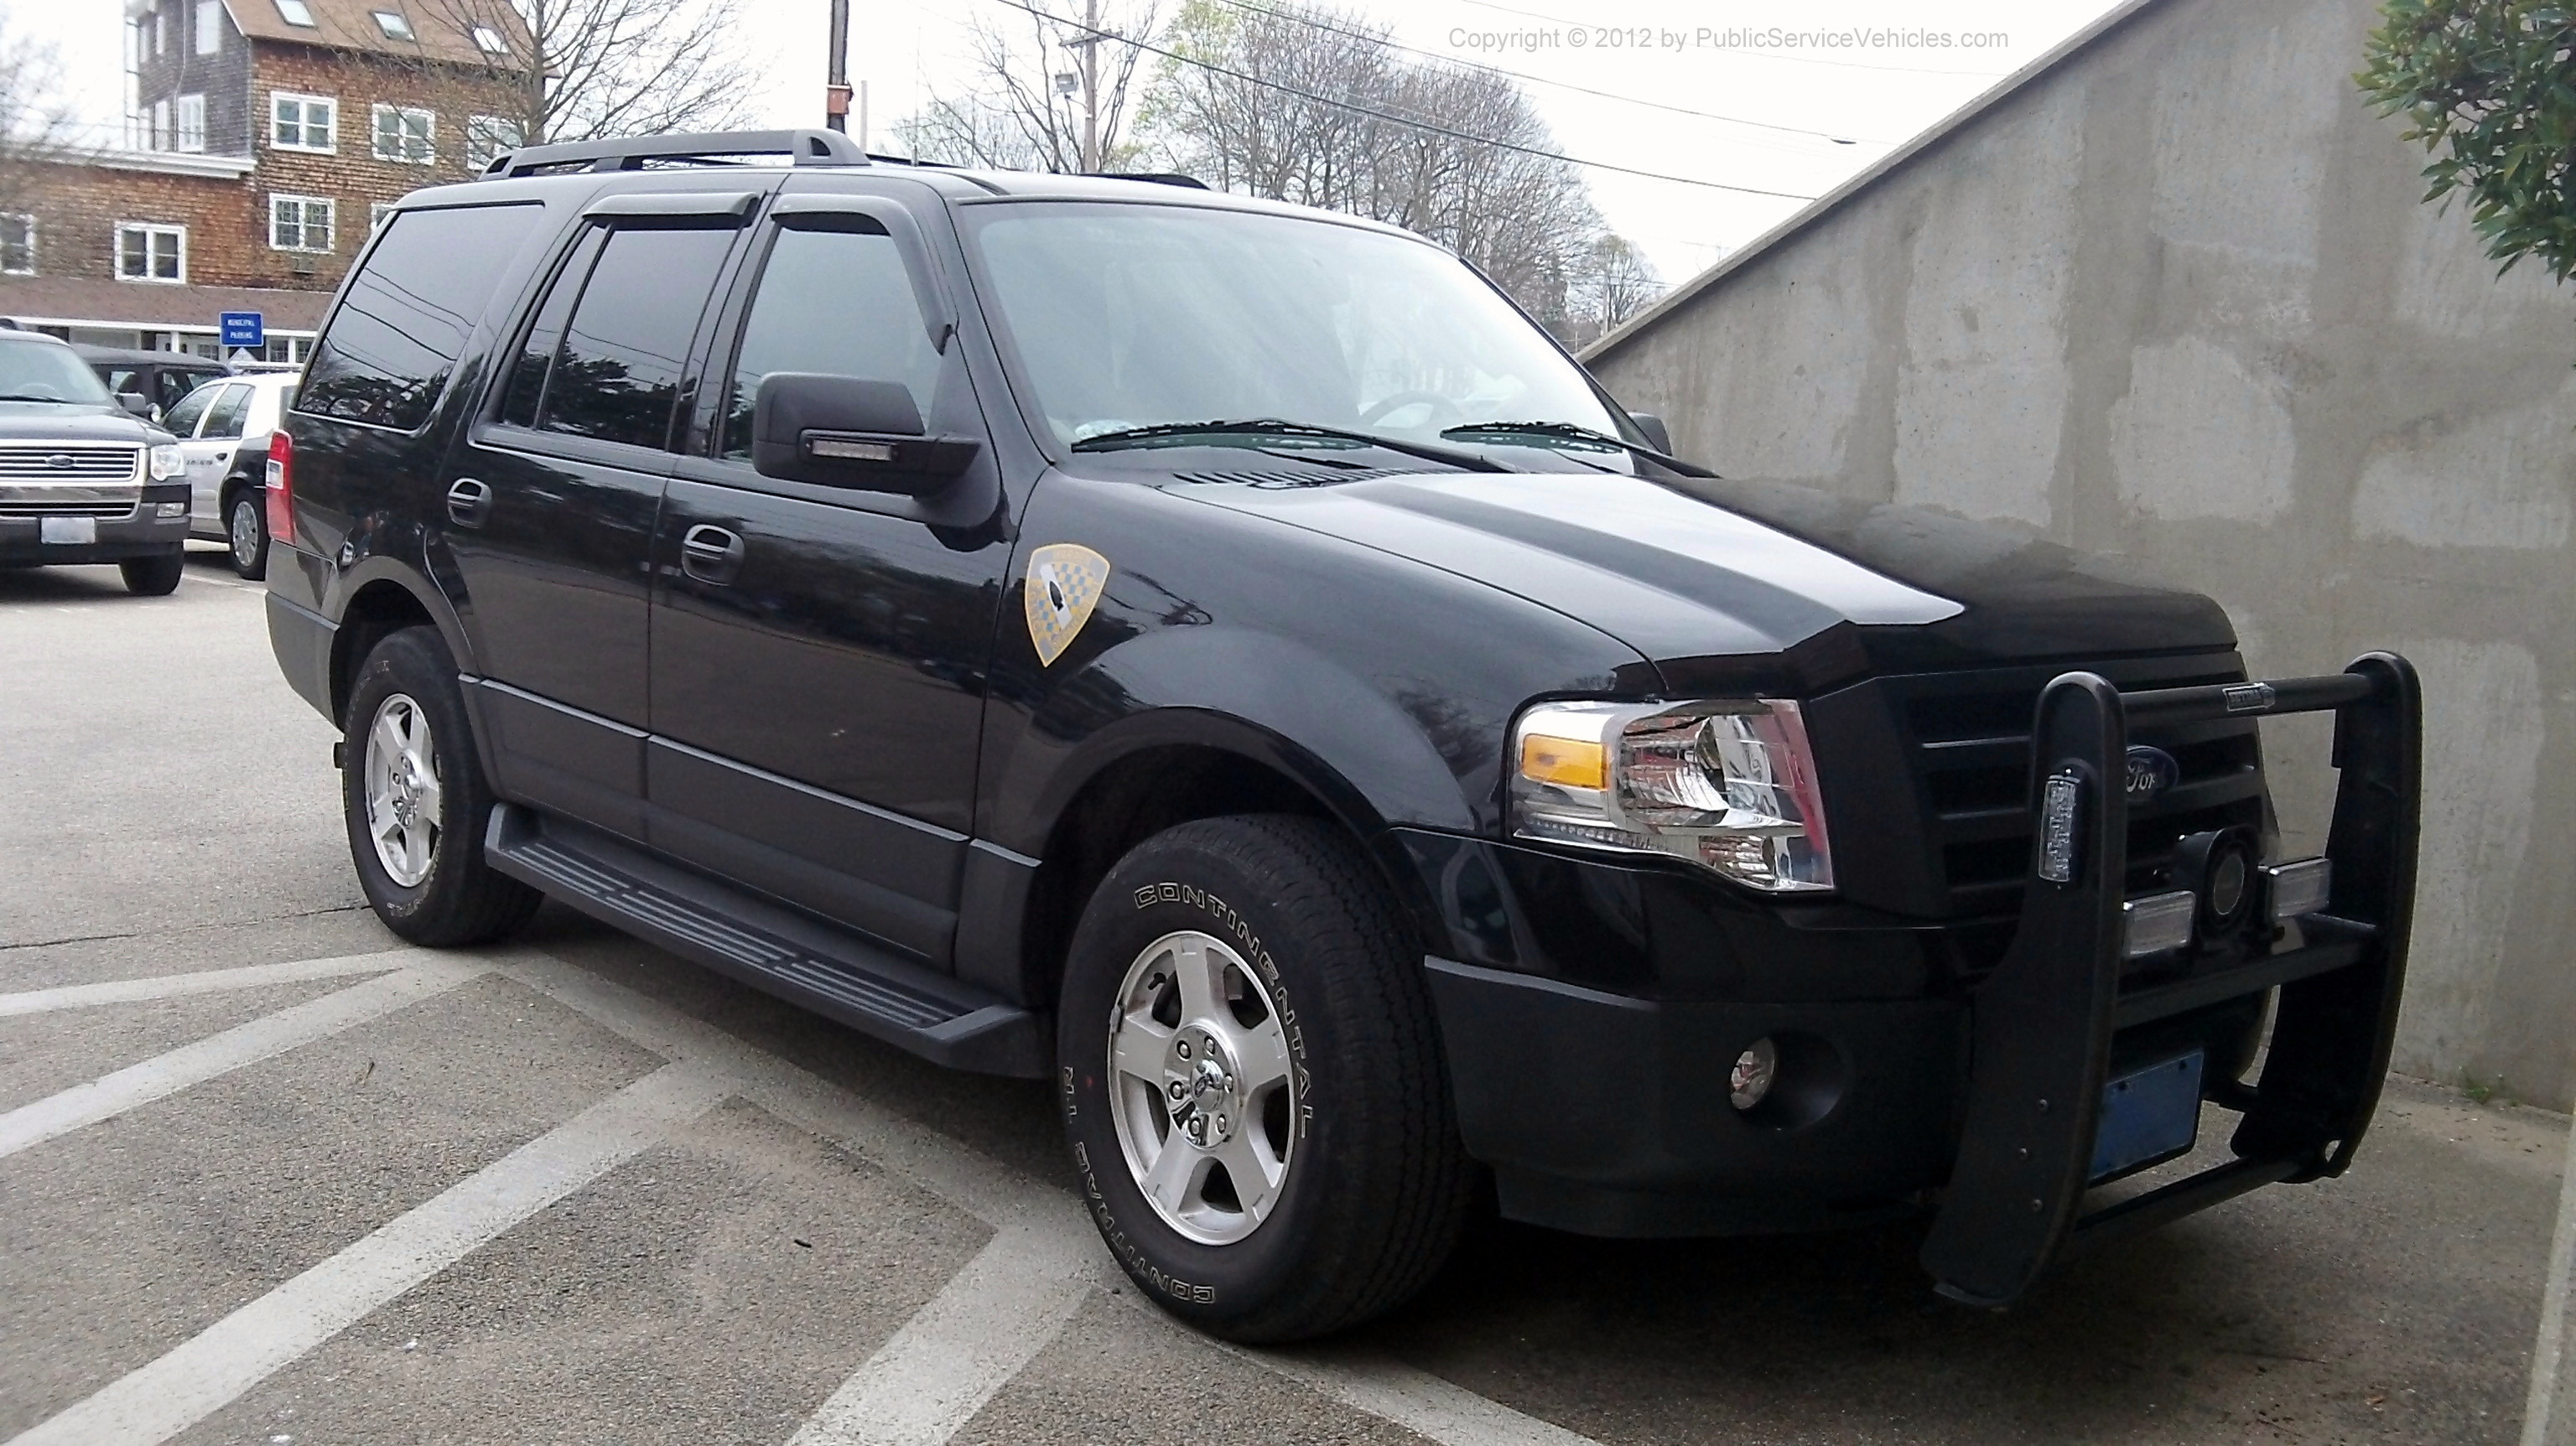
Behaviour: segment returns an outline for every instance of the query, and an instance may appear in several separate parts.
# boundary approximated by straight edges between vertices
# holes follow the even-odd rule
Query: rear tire
[[[1185,823],[1148,839],[1115,866],[1089,902],[1072,941],[1058,1016],[1060,1102],[1088,1208],[1123,1269],[1167,1312],[1237,1342],[1283,1342],[1339,1331],[1399,1306],[1432,1278],[1456,1245],[1472,1198],[1472,1172],[1459,1141],[1421,957],[1397,906],[1359,846],[1327,823],[1291,816],[1242,816]]]
[[[228,552],[232,567],[241,578],[255,581],[264,579],[269,543],[265,519],[265,496],[257,488],[244,488],[233,496],[226,513]]]
[[[343,810],[353,861],[369,904],[390,930],[410,942],[436,948],[494,942],[521,927],[542,903],[542,893],[489,867],[482,844],[495,799],[481,772],[451,658],[434,628],[417,626],[390,633],[367,656],[354,680],[344,727]]]
[[[175,592],[182,578],[184,567],[183,549],[174,548],[168,552],[120,561],[119,567],[123,582],[131,594],[139,596],[165,596]]]

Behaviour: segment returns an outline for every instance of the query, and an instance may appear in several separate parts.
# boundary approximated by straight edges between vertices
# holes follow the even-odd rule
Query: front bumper
[[[43,518],[36,516],[0,516],[0,566],[26,566],[111,563],[173,551],[187,542],[190,524],[184,510],[188,495],[186,483],[148,485],[143,491],[142,500],[129,515],[84,519],[95,524],[95,541],[75,544],[43,542]],[[181,503],[181,515],[165,518],[156,515],[162,502]]]
[[[2063,885],[2031,877],[2003,959],[1971,985],[1958,983],[1948,931],[1863,911],[1754,905],[1673,871],[1558,858],[1502,845],[1402,834],[1404,851],[1427,887],[1448,954],[1428,966],[1468,1151],[1494,1168],[1506,1215],[1595,1235],[1664,1235],[1825,1227],[1938,1204],[1923,1259],[1946,1295],[1985,1303],[2015,1298],[2056,1258],[2271,1183],[2340,1174],[2371,1117],[2393,1034],[2411,909],[2419,787],[2420,705],[2414,672],[2401,658],[2375,653],[2330,678],[2120,693],[2097,675],[2071,672],[2048,685],[2038,707],[2031,808],[2050,777],[2074,776],[2082,799],[2076,867]],[[2336,871],[2327,909],[2299,920],[2300,944],[2173,974],[2126,971],[2122,909],[2129,829],[2122,789],[2128,727],[2335,710],[2340,783],[2328,850]],[[2206,1052],[2205,1099],[2241,1114],[2229,1164],[2108,1206],[2086,1209],[2100,1105],[2108,1081],[2140,1062],[2190,1048]],[[1775,1096],[1748,1113],[1728,1102],[1728,1070],[1740,1050],[1768,1036],[1784,1054]],[[2280,1003],[2262,1075],[2241,1086],[2273,990]]]

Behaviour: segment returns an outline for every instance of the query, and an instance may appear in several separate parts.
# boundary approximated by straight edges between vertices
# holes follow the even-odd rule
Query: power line
[[[1365,40],[1443,64],[1600,98],[1701,119],[1826,140],[1841,145],[1861,143],[1861,139],[1827,132],[1716,114],[1592,88],[1408,46],[1387,37],[1339,26],[1291,11],[1283,11],[1248,0],[1220,0],[1223,4],[1342,36]],[[1866,141],[1874,145],[1888,144],[1881,141]]]
[[[1815,65],[1902,74],[1959,76],[1998,79],[2010,71],[1982,71],[1871,64],[1865,62],[1831,59],[1815,56],[1793,55],[1771,50],[1741,49],[1727,52],[1732,54]],[[1465,4],[1562,26],[1577,27],[1585,23],[1488,0],[1461,0]]]
[[[1122,43],[1151,54],[1251,84],[1428,133],[1585,168],[1727,192],[1803,201],[1815,199],[1810,195],[1734,185],[1587,160],[1552,151],[1468,133],[1255,76],[1128,37],[1057,16],[1023,0],[997,0],[1003,4],[1064,27]]]

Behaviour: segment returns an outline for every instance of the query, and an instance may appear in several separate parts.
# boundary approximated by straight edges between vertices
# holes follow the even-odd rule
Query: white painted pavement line
[[[741,1097],[790,1124],[845,1147],[994,1227],[997,1236],[923,1311],[940,1315],[898,1356],[909,1325],[850,1379],[799,1433],[796,1446],[848,1441],[943,1442],[960,1429],[1002,1384],[1060,1332],[1089,1290],[1066,1282],[1065,1314],[1051,1319],[1007,1292],[1007,1282],[977,1274],[977,1265],[1025,1253],[1029,1261],[1087,1261],[1087,1281],[1111,1274],[1105,1248],[1071,1191],[1019,1174],[937,1132],[903,1118],[669,1006],[559,959],[524,955],[495,960],[495,969],[666,1058],[702,1060],[730,1073]],[[1217,1346],[1365,1413],[1381,1417],[1447,1446],[1593,1446],[1590,1439],[1505,1407],[1430,1374],[1378,1357],[1353,1353],[1260,1353],[1192,1334],[1191,1338]],[[806,1435],[845,1427],[844,1397],[884,1410],[904,1434]],[[962,1339],[1003,1342],[969,1365],[941,1364],[929,1347],[960,1351]],[[923,1372],[925,1385],[904,1387],[903,1372]],[[1039,1294],[1053,1302],[1053,1282],[1032,1281]],[[1152,1306],[1128,1293],[1117,1297],[1144,1311]]]
[[[383,973],[434,956],[426,950],[399,948],[367,954],[258,965],[58,987],[0,995],[0,1018],[103,1005],[137,1002],[366,973]]]
[[[2576,1125],[2572,1125],[2528,1396],[2521,1446],[2576,1446],[2576,1402],[2565,1403],[2566,1420],[2554,1420],[2562,1405],[2557,1394],[2568,1366],[2567,1336],[2571,1291],[2576,1291]]]
[[[622,1089],[226,1317],[170,1352],[13,1439],[8,1446],[143,1446],[167,1440],[220,1409],[270,1375],[501,1234],[638,1155],[719,1103],[730,1091],[722,1070],[687,1062],[665,1066]]]
[[[813,1414],[793,1436],[788,1446],[942,1446],[1064,1329],[1091,1293],[1096,1279],[1096,1247],[1089,1239],[1069,1245],[1060,1232],[1044,1228],[1005,1227]]]
[[[481,963],[426,958],[405,968],[246,1023],[0,1115],[0,1159],[62,1134],[96,1123],[213,1078],[339,1032],[457,987],[486,971]]]

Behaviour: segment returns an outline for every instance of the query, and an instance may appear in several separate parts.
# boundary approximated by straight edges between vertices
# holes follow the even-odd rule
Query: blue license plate
[[[2188,1151],[2196,1140],[2205,1055],[2197,1050],[2114,1078],[2105,1085],[2089,1179],[2094,1183]]]

